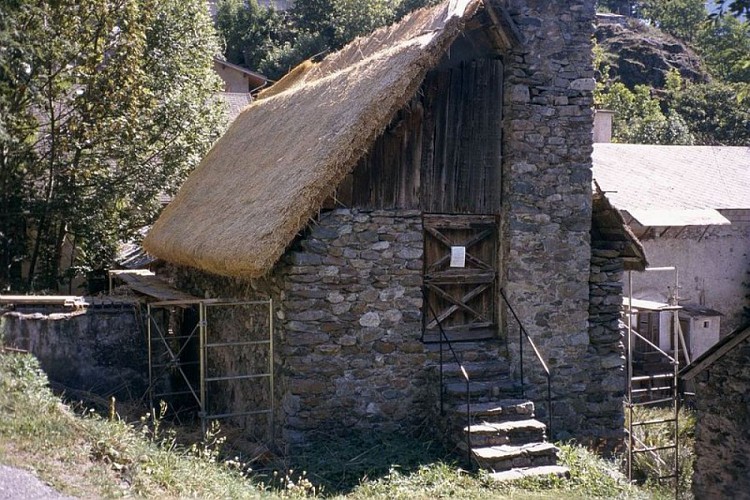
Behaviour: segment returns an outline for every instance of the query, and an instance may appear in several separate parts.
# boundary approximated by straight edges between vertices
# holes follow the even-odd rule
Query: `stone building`
[[[680,374],[682,380],[694,383],[696,397],[696,419],[695,460],[692,486],[695,498],[747,498],[750,490],[750,373],[747,369],[750,358],[750,324],[733,331],[683,370]]]
[[[303,64],[261,96],[236,119],[159,218],[143,244],[149,252],[170,263],[175,284],[199,297],[273,297],[276,383],[271,396],[281,408],[277,431],[286,444],[304,442],[317,428],[414,429],[436,415],[436,394],[453,388],[437,387],[439,340],[447,337],[475,381],[502,362],[512,385],[520,378],[520,347],[524,344],[525,395],[537,403],[537,414],[551,418],[555,437],[614,443],[622,434],[623,356],[619,326],[623,270],[645,266],[641,247],[601,192],[592,193],[591,163],[594,78],[590,54],[594,1],[549,2],[545,0],[466,0],[446,2],[406,17],[402,22],[354,42],[317,64]],[[546,378],[526,339],[521,344],[515,313],[551,371],[551,409],[546,400]],[[506,382],[484,384],[490,396],[503,397]]]

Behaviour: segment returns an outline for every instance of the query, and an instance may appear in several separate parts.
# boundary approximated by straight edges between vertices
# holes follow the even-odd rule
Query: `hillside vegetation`
[[[750,25],[746,19],[729,15],[718,16],[709,14],[702,0],[655,0],[641,1],[601,0],[600,9],[628,13],[624,23],[599,23],[596,35],[595,64],[598,77],[596,98],[598,106],[616,111],[613,135],[615,141],[637,143],[715,145],[750,145]]]

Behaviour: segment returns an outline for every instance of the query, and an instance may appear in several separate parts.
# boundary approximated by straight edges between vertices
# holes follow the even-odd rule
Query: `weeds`
[[[571,469],[571,479],[543,478],[498,484],[483,472],[468,472],[459,467],[437,439],[429,439],[430,434],[417,436],[367,432],[352,432],[345,436],[321,434],[302,452],[284,460],[278,459],[266,470],[252,470],[239,458],[225,459],[220,452],[226,441],[217,425],[211,426],[203,439],[193,444],[184,444],[178,437],[178,431],[165,422],[166,406],[162,405],[135,423],[127,423],[121,419],[112,404],[102,416],[91,410],[82,410],[76,415],[49,391],[45,375],[32,355],[0,355],[0,461],[29,468],[67,494],[89,497],[139,496],[146,497],[255,498],[259,497],[290,498],[342,496],[355,499],[374,498],[402,499],[454,497],[484,499],[507,498],[665,498],[664,490],[639,488],[628,483],[619,471],[615,462],[601,459],[581,446],[561,444],[560,460]],[[655,445],[665,437],[661,431],[652,430],[641,439]],[[657,472],[647,461],[637,465],[644,477]],[[691,431],[686,428],[680,440],[689,451]],[[689,478],[689,465],[685,463],[683,477]]]

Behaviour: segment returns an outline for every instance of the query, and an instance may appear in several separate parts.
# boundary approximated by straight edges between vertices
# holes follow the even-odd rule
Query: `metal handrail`
[[[523,352],[523,340],[524,336],[528,341],[542,367],[547,379],[547,399],[548,421],[549,438],[552,439],[553,432],[552,429],[552,409],[551,386],[551,374],[548,366],[541,355],[532,339],[524,327],[514,309],[506,296],[503,288],[500,288],[500,294],[508,308],[514,317],[519,328],[519,348],[520,370],[521,392],[522,397],[525,397],[524,369]]]
[[[445,332],[440,321],[435,312],[431,304],[427,302],[428,307],[435,320],[440,332],[439,350],[440,396],[440,407],[441,415],[445,415],[444,402],[444,392],[443,349],[443,344],[446,343],[455,361],[459,367],[461,373],[465,381],[466,405],[466,421],[467,425],[466,432],[466,439],[468,463],[472,464],[471,427],[471,412],[470,389],[470,378],[463,364],[459,358]]]

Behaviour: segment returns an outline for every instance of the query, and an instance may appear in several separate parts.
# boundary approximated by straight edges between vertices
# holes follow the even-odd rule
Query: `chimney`
[[[612,123],[614,114],[614,111],[608,110],[596,109],[595,112],[594,119],[593,142],[596,143],[607,143],[611,142],[612,134]]]

